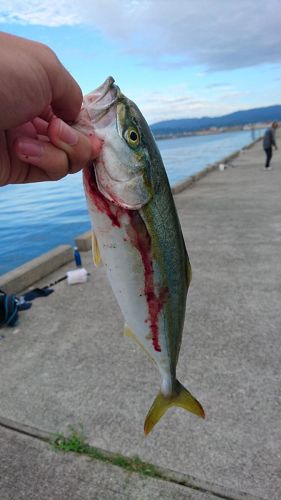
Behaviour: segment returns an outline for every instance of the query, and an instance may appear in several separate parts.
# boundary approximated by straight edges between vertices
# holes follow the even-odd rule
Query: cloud
[[[67,26],[71,26],[83,22],[83,18],[80,15],[76,5],[67,1],[63,0],[54,1],[54,0],[38,2],[38,0],[30,0],[27,2],[23,2],[19,0],[9,0],[9,2],[0,0],[0,22],[11,24],[15,23],[25,25],[29,24],[46,26],[50,27]]]
[[[84,24],[92,25],[104,35],[114,41],[124,53],[133,54],[139,63],[163,69],[184,67],[190,65],[197,65],[209,71],[226,70],[253,66],[269,63],[281,63],[281,31],[280,27],[281,11],[281,0],[238,0],[234,2],[219,0],[147,0],[100,0],[95,3],[91,0],[55,1],[34,1],[24,2],[12,0],[6,1],[0,0],[1,22],[12,22],[38,24],[49,26]]]
[[[223,99],[227,99],[231,98],[231,99],[244,97],[251,94],[249,93],[251,92],[241,91],[229,91],[222,94],[221,94],[220,98]]]
[[[142,111],[149,124],[155,123],[163,120],[179,118],[190,118],[206,116],[218,116],[237,111],[237,103],[234,97],[239,97],[239,92],[232,93],[233,99],[229,99],[229,95],[225,95],[223,100],[221,96],[214,96],[202,97],[202,95],[194,93],[178,94],[174,86],[158,92],[140,92],[136,90],[136,98],[132,95],[131,97]],[[251,106],[247,103],[239,103],[239,109],[249,109]]]
[[[205,86],[205,88],[210,89],[219,90],[227,88],[229,88],[232,86],[228,83],[223,82],[219,83],[220,82],[216,83],[212,83]]]
[[[281,4],[279,0],[254,0],[237,0],[233,2],[224,2],[220,0],[195,0],[171,2],[170,0],[145,0],[136,4],[133,20],[129,22],[123,13],[115,18],[115,23],[110,24],[108,17],[105,25],[101,19],[102,29],[106,30],[106,35],[123,38],[125,33],[130,42],[128,51],[135,51],[136,55],[146,63],[159,68],[178,68],[192,64],[201,65],[209,70],[222,70],[253,66],[265,63],[275,63],[281,61],[281,32],[280,28]]]

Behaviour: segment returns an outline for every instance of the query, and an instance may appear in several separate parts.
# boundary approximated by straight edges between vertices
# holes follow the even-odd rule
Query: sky
[[[149,124],[167,119],[209,116],[219,116],[239,110],[281,104],[281,0],[75,0],[43,0],[39,1],[0,0],[0,30],[44,43],[54,50],[61,61],[78,82],[85,95],[100,85],[109,75],[113,76],[123,93],[136,102]]]

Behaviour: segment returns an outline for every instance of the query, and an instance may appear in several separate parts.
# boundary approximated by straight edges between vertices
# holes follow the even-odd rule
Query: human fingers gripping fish
[[[75,127],[88,134],[94,132],[102,142],[101,152],[93,165],[84,169],[84,186],[93,228],[93,255],[96,266],[103,261],[112,288],[125,320],[124,333],[134,339],[158,367],[161,377],[161,388],[147,415],[143,430],[147,435],[169,407],[178,406],[204,418],[204,411],[201,405],[175,377],[184,323],[187,293],[191,278],[191,269],[175,205],[161,156],[148,125],[136,105],[121,93],[120,89],[114,84],[113,78],[109,77],[98,89],[84,98],[83,106]]]

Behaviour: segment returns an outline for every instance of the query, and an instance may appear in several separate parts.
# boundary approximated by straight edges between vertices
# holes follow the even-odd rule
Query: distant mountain
[[[182,119],[176,119],[158,122],[154,124],[150,127],[155,135],[174,134],[193,131],[205,130],[212,127],[230,127],[256,123],[277,120],[277,121],[281,120],[281,105],[275,105],[273,106],[265,107],[239,111],[229,114],[223,116],[215,117],[190,118]]]

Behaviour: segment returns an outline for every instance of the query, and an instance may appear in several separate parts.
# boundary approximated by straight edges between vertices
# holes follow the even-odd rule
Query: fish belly
[[[159,314],[158,323],[160,351],[156,350],[152,340],[152,334],[149,321],[149,309],[146,295],[145,294],[145,282],[143,262],[140,252],[133,246],[129,236],[130,232],[130,218],[126,212],[119,216],[119,227],[113,225],[111,220],[103,213],[91,207],[90,213],[92,217],[94,233],[96,235],[102,260],[106,270],[107,275],[113,291],[123,315],[126,325],[132,332],[147,354],[157,364],[163,379],[170,378],[170,366],[166,340],[166,326],[165,317],[163,311]]]

